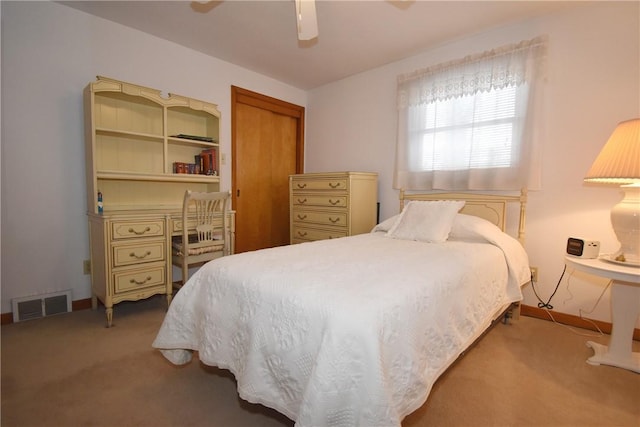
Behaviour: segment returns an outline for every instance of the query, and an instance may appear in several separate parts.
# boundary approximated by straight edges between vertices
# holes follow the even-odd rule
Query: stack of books
[[[214,176],[218,176],[217,157],[217,150],[214,148],[202,150],[200,154],[195,155],[195,163],[175,162],[173,164],[173,172],[179,174],[201,174]]]

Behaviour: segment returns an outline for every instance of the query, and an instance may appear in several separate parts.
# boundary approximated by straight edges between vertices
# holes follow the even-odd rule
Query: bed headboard
[[[498,226],[501,230],[505,231],[506,225],[506,217],[507,207],[509,203],[519,203],[519,216],[517,238],[524,245],[525,233],[525,212],[527,197],[527,189],[522,189],[520,195],[502,195],[471,193],[448,193],[444,192],[424,193],[407,193],[403,190],[400,190],[400,212],[404,207],[406,202],[414,200],[423,201],[446,200],[464,200],[465,204],[460,212],[465,214],[477,216],[485,219]]]

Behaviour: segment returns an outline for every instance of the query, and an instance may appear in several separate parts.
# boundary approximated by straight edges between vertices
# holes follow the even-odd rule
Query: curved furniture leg
[[[107,307],[105,310],[106,314],[107,324],[107,328],[109,328],[112,326],[113,312],[113,307]]]

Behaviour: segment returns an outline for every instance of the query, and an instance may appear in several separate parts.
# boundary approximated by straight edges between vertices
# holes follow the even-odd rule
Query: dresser
[[[312,173],[291,175],[289,179],[290,199],[290,240],[292,244],[318,240],[336,238],[370,232],[377,222],[377,174],[366,172],[332,172],[330,173]]]
[[[167,303],[171,302],[173,287],[171,255],[172,237],[181,234],[183,224],[181,214],[183,197],[186,190],[202,192],[220,191],[219,160],[219,140],[220,114],[215,104],[105,77],[98,76],[97,80],[88,84],[84,91],[87,204],[91,258],[92,307],[96,309],[99,301],[104,303],[108,327],[112,325],[114,304],[124,301],[134,301],[160,294],[166,295]],[[234,220],[232,212],[229,223],[231,228],[229,239],[233,251]]]

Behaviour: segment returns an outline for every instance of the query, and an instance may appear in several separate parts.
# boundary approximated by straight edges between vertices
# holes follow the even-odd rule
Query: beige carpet
[[[105,329],[104,311],[85,310],[1,327],[1,427],[50,426],[221,426],[291,426],[292,422],[275,411],[245,402],[238,398],[233,377],[228,372],[206,367],[197,362],[181,367],[174,367],[150,347],[164,315],[166,302],[159,296],[144,301],[120,304],[115,308],[113,329]],[[584,343],[588,340],[606,343],[609,337],[586,338],[575,334],[563,327],[547,321],[522,317],[511,325],[499,324],[476,346],[438,381],[425,405],[404,420],[403,426],[640,426],[640,375],[619,368],[589,365],[584,361],[593,353]],[[640,343],[634,342],[634,349],[640,352]]]

